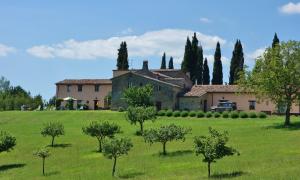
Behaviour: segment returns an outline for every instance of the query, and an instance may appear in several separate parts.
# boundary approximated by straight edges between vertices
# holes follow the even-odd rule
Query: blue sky
[[[280,40],[300,40],[300,1],[268,0],[254,0],[250,1],[230,0],[223,1],[213,0],[206,1],[192,0],[183,1],[161,0],[142,1],[136,0],[119,1],[115,0],[106,1],[94,0],[76,1],[72,0],[28,0],[24,1],[10,0],[1,0],[0,5],[0,74],[10,80],[13,85],[20,85],[35,95],[40,93],[46,100],[55,94],[55,82],[68,78],[110,78],[115,67],[117,50],[121,41],[126,40],[128,45],[130,64],[133,68],[141,67],[143,59],[149,60],[150,68],[159,68],[162,54],[165,50],[168,58],[173,55],[176,62],[175,67],[179,67],[183,54],[186,37],[194,32],[198,33],[198,38],[204,48],[204,53],[212,66],[214,49],[217,41],[221,41],[222,57],[224,69],[224,82],[228,82],[228,71],[233,45],[237,38],[241,39],[243,45],[247,65],[252,67],[254,63],[254,58],[260,54],[264,48],[271,44],[274,32],[278,33]]]

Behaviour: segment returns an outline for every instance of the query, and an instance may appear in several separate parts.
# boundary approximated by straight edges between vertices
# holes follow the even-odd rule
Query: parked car
[[[219,100],[218,104],[217,106],[213,106],[211,107],[211,111],[215,112],[219,112],[230,111],[236,110],[236,103],[234,102],[232,102],[228,100]]]

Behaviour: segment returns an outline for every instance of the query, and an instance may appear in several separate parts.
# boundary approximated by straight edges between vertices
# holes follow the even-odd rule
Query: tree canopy
[[[166,69],[166,56],[165,51],[162,57],[161,65],[160,69]]]
[[[120,70],[128,70],[129,66],[128,61],[128,54],[127,45],[125,41],[123,42],[121,42],[120,47],[118,50],[117,66],[117,69]]]
[[[174,69],[173,61],[173,57],[171,56],[169,61],[168,68],[169,69]]]
[[[218,41],[216,48],[214,56],[213,74],[212,80],[212,84],[215,85],[219,85],[223,84],[223,72],[222,68],[221,53],[220,43]]]
[[[235,84],[237,84],[237,82],[239,79],[240,73],[244,71],[244,57],[243,48],[240,40],[237,40],[235,44],[235,45],[234,49],[232,53],[232,57],[230,65],[230,72],[229,83],[230,85]]]
[[[50,136],[52,138],[51,143],[52,148],[54,145],[54,141],[55,137],[58,137],[65,134],[64,127],[62,123],[58,122],[50,122],[46,124],[45,123],[43,128],[41,132],[41,133],[44,137],[46,136]]]
[[[203,68],[203,85],[209,85],[210,83],[210,75],[209,68],[207,60],[207,58],[205,58]]]
[[[123,92],[123,98],[128,105],[131,106],[152,106],[153,104],[152,100],[151,100],[153,93],[153,86],[149,84],[146,85],[141,87],[136,87],[136,86],[128,88]]]
[[[0,153],[5,151],[9,151],[14,148],[14,147],[16,144],[16,138],[8,133],[4,131],[0,131]]]

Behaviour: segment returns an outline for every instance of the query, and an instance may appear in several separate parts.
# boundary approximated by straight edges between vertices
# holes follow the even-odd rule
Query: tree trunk
[[[102,152],[102,138],[100,138],[98,139],[99,143],[99,152]]]
[[[44,169],[45,165],[45,158],[43,158],[42,167],[42,171],[44,176],[45,174],[45,167]]]
[[[114,176],[115,172],[116,165],[117,159],[118,158],[114,157],[114,160],[112,172],[112,176]]]
[[[140,122],[140,128],[141,134],[142,136],[144,132],[143,131],[143,124],[144,123]]]
[[[53,148],[54,144],[54,139],[55,137],[53,135],[51,145]]]
[[[166,142],[164,142],[163,145],[163,155],[164,155],[168,154],[166,152]]]
[[[291,105],[289,102],[287,105],[285,116],[285,121],[284,125],[287,126],[291,125],[290,124],[290,113]]]
[[[208,164],[208,176],[210,179],[211,172],[210,167],[211,163],[209,161]]]

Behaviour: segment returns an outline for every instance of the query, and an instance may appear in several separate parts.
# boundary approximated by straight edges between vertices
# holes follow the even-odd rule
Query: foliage
[[[239,113],[237,111],[233,111],[230,113],[230,117],[234,119],[239,117]]]
[[[61,104],[63,100],[64,99],[57,99],[56,98],[55,103],[56,110],[59,110],[61,106]]]
[[[161,65],[160,69],[166,69],[166,56],[165,51],[162,57]]]
[[[14,148],[14,147],[16,144],[16,138],[8,133],[4,131],[0,131],[0,153],[6,151],[8,152],[9,151]]]
[[[222,115],[218,112],[216,112],[213,114],[215,118],[218,118]]]
[[[219,85],[223,84],[223,72],[222,68],[221,53],[220,43],[218,41],[216,48],[214,56],[213,74],[212,80],[212,84],[215,85]]]
[[[5,91],[9,89],[10,87],[10,81],[5,78],[6,77],[1,76],[0,81],[0,92],[3,91]]]
[[[221,133],[209,127],[209,135],[207,136],[199,136],[194,138],[195,147],[196,155],[203,155],[203,162],[206,162],[208,165],[208,177],[210,177],[210,164],[216,162],[216,160],[220,159],[226,156],[231,156],[235,154],[239,154],[236,150],[231,147],[226,146],[227,143],[229,139],[228,137],[228,133],[227,132]]]
[[[206,112],[205,116],[208,118],[212,117],[213,114],[210,112]]]
[[[202,111],[198,111],[197,113],[197,117],[200,118],[201,118],[205,117],[205,113]]]
[[[42,158],[43,163],[42,164],[42,172],[44,176],[45,174],[45,159],[50,156],[50,151],[49,153],[48,149],[44,148],[42,148],[40,149],[35,152],[34,153],[35,156]]]
[[[224,118],[228,118],[229,116],[229,112],[228,111],[224,111],[222,114],[223,119]]]
[[[173,115],[173,111],[170,109],[166,111],[166,116],[171,117]]]
[[[196,112],[194,111],[190,111],[189,114],[190,117],[195,117],[196,116]]]
[[[58,122],[50,122],[46,124],[44,124],[43,130],[42,128],[41,133],[44,137],[49,136],[51,136],[52,139],[51,144],[52,148],[54,145],[54,141],[55,137],[59,137],[60,135],[64,135],[65,133],[63,124]]]
[[[112,171],[112,176],[114,176],[115,172],[116,165],[117,161],[117,158],[123,155],[127,155],[130,150],[133,146],[133,145],[130,139],[120,138],[122,139],[112,139],[104,143],[104,156],[110,159],[113,159],[114,161]]]
[[[258,115],[259,118],[266,118],[267,116],[268,115],[264,112],[259,112]]]
[[[190,37],[187,37],[187,41],[186,42],[184,55],[183,60],[181,64],[181,70],[186,73],[189,72],[190,72],[190,68],[192,53],[192,44],[189,38]]]
[[[125,89],[123,94],[123,98],[128,105],[131,106],[151,106],[153,105],[153,101],[152,103],[151,98],[153,94],[153,86],[149,84],[146,85],[141,87],[136,87],[136,86]]]
[[[248,118],[248,114],[245,112],[240,112],[239,115],[240,118]]]
[[[65,109],[72,110],[74,109],[74,102],[71,98],[71,100],[68,100],[65,106],[67,108]]]
[[[232,53],[232,56],[230,66],[230,72],[229,83],[230,85],[235,84],[236,84],[239,78],[240,78],[240,74],[243,70],[244,66],[244,57],[243,48],[240,40],[237,40],[235,44],[234,49]]]
[[[210,83],[210,75],[208,63],[207,58],[205,58],[203,68],[203,85],[209,85]]]
[[[162,126],[158,129],[154,129],[146,130],[144,134],[144,139],[146,143],[147,141],[150,145],[156,142],[158,142],[162,143],[163,147],[163,155],[166,155],[166,146],[167,142],[170,142],[176,140],[180,140],[184,141],[185,139],[185,135],[189,133],[192,130],[182,127],[174,125],[176,124],[172,124],[167,126]]]
[[[280,41],[277,35],[277,33],[275,33],[272,44],[272,48],[275,48],[278,44],[279,46]]]
[[[115,134],[120,132],[120,126],[116,125],[117,124],[107,122],[107,121],[102,123],[94,121],[87,126],[82,128],[84,134],[88,135],[92,137],[96,137],[99,143],[99,147],[98,151],[101,152],[102,152],[102,144],[106,137],[111,138],[113,138]]]
[[[165,116],[166,114],[166,110],[159,110],[157,113],[158,116]]]
[[[181,112],[177,110],[173,112],[173,116],[175,117],[179,117],[181,114]]]
[[[187,117],[189,113],[188,111],[182,111],[180,115],[182,117]]]
[[[257,118],[257,114],[254,112],[249,112],[249,117],[252,118]]]
[[[173,61],[173,57],[171,56],[169,61],[168,68],[169,69],[174,69]]]
[[[125,41],[123,42],[121,42],[120,47],[118,50],[117,66],[117,69],[120,70],[128,70],[129,67],[128,62],[128,54],[127,45]]]
[[[118,110],[118,112],[124,112],[126,110],[122,107],[119,107]]]

